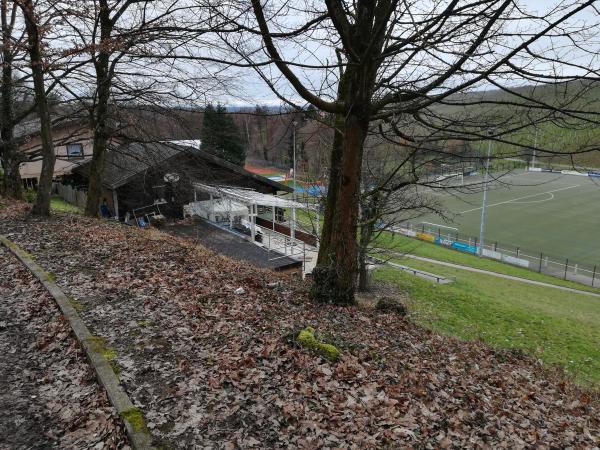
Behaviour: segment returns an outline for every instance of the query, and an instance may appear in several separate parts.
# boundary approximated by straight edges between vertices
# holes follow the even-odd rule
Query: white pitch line
[[[553,200],[555,198],[553,193],[550,193],[550,197],[545,199],[540,200],[524,201],[526,202],[518,201],[512,201],[513,204],[526,204],[541,203]]]
[[[497,206],[514,202],[528,198],[535,197],[542,195],[561,191],[573,188],[580,187],[580,185],[573,185],[568,187],[560,188],[555,190],[534,194],[529,195],[514,199],[489,205],[487,205],[487,208]],[[460,215],[470,212],[476,211],[482,209],[482,207],[474,208],[460,212]]]

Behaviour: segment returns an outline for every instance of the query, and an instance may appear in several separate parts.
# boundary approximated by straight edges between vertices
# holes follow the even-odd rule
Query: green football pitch
[[[518,171],[491,178],[488,190],[485,239],[486,246],[497,242],[499,247],[518,249],[523,253],[538,257],[541,253],[555,261],[564,261],[568,257],[569,263],[591,268],[596,264],[600,270],[600,178],[552,173]],[[426,215],[411,222],[418,229],[424,227],[431,232],[452,236],[459,232],[462,238],[470,236],[474,239],[479,237],[483,191],[480,178],[465,177],[462,187],[447,192],[436,189],[427,189],[427,194],[444,208],[448,218],[444,219],[436,215]]]

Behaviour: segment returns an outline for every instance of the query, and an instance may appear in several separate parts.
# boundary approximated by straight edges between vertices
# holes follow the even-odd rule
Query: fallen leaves
[[[82,305],[81,313],[88,325],[116,351],[122,384],[144,414],[156,441],[175,448],[209,447],[230,448],[380,448],[384,447],[461,448],[577,447],[592,448],[599,445],[598,394],[581,390],[545,372],[535,360],[496,351],[478,343],[465,343],[429,332],[397,316],[351,308],[316,305],[307,300],[306,288],[299,279],[253,268],[247,264],[222,258],[183,239],[144,231],[102,221],[57,216],[48,221],[24,220],[14,208],[0,219],[0,229],[35,255],[39,263],[55,274],[61,287]],[[312,326],[343,352],[335,365],[294,344],[294,336],[304,327]]]
[[[16,258],[0,246],[0,327],[0,437],[3,448],[113,449],[128,447],[121,421],[107,400],[104,392],[96,382],[93,372],[67,323],[62,317],[57,306],[41,285]]]

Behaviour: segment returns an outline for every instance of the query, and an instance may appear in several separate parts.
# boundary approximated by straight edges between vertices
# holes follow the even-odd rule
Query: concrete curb
[[[0,243],[15,255],[35,276],[44,286],[57,303],[64,316],[68,321],[76,337],[84,349],[90,362],[95,370],[99,381],[106,391],[110,402],[115,408],[125,424],[130,443],[133,449],[138,450],[152,449],[152,438],[146,426],[141,413],[138,408],[134,406],[130,399],[121,386],[118,378],[109,362],[98,345],[98,338],[92,335],[64,292],[54,283],[52,274],[45,271],[33,260],[32,256],[4,236],[0,234]]]

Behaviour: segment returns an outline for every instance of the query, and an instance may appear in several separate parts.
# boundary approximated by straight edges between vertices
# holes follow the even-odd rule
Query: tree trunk
[[[3,59],[2,72],[0,124],[0,153],[3,170],[2,187],[1,191],[5,196],[17,199],[23,199],[23,189],[19,169],[22,156],[14,140],[14,128],[15,124],[14,109],[13,51],[12,40],[12,26],[8,17],[8,9],[7,0],[2,0],[1,8],[2,36],[2,55]]]
[[[110,40],[113,26],[110,16],[110,10],[106,0],[101,0],[99,13],[100,29],[100,51],[94,63],[96,75],[96,103],[91,113],[91,126],[94,131],[93,140],[93,154],[90,169],[85,215],[91,217],[99,217],[102,192],[104,161],[109,138],[107,123],[108,117],[108,105],[110,98],[111,75],[109,70],[110,60]]]
[[[5,133],[3,128],[2,133],[2,139],[3,141],[1,154],[2,154],[3,179],[2,180],[2,193],[7,197],[22,200],[23,198],[23,188],[19,170],[21,160],[21,156],[18,147],[15,143],[11,143],[12,137],[12,133]]]
[[[368,129],[368,118],[360,109],[354,108],[347,116],[336,118],[336,128],[332,150],[330,174],[324,224],[316,267],[313,271],[313,284],[311,292],[312,297],[321,302],[348,305],[354,304],[357,270],[357,227],[360,188],[360,177],[364,143]]]
[[[100,205],[102,193],[103,173],[104,160],[108,141],[106,134],[106,118],[101,122],[97,121],[94,131],[93,154],[90,169],[85,215],[91,217],[98,217],[100,213]]]
[[[24,17],[28,41],[28,47],[33,80],[36,106],[40,120],[42,148],[42,167],[38,187],[37,198],[32,210],[32,215],[48,216],[50,212],[50,199],[55,161],[55,154],[52,139],[51,121],[44,81],[44,65],[41,51],[39,30],[32,0],[23,0],[20,4]]]

